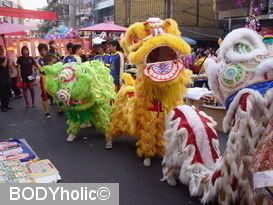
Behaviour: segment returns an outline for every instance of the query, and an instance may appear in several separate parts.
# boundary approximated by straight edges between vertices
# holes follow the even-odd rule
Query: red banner
[[[36,19],[51,20],[56,20],[58,19],[58,15],[54,12],[41,11],[29,10],[14,8],[12,8],[0,7],[0,16],[4,16],[22,18]]]

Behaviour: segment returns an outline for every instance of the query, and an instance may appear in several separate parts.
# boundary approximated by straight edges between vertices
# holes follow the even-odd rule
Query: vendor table
[[[223,121],[225,114],[226,116],[226,111],[225,107],[221,106],[215,106],[204,104],[204,100],[203,100],[202,96],[204,96],[209,92],[212,92],[210,91],[209,91],[204,88],[190,88],[188,92],[185,96],[185,102],[186,104],[194,106],[199,109],[203,111],[208,115],[212,117],[217,123],[216,130],[222,132],[223,132]],[[203,95],[202,95],[202,91],[205,94]],[[200,93],[199,95],[198,93],[199,91]]]

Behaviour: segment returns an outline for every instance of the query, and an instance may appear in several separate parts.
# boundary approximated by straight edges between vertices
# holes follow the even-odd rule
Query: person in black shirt
[[[11,82],[8,65],[8,58],[4,56],[4,50],[2,46],[0,46],[0,94],[1,108],[1,112],[6,112],[9,110],[7,109],[12,109],[12,107],[9,107],[9,102],[11,86]]]
[[[32,107],[35,107],[34,94],[33,82],[35,78],[34,76],[33,67],[34,65],[36,68],[36,64],[34,59],[32,58],[34,57],[29,56],[29,50],[27,46],[23,46],[21,49],[21,52],[22,56],[20,56],[17,60],[18,69],[19,73],[19,78],[22,83],[23,86],[22,86],[24,98],[26,103],[26,108],[30,108],[30,103],[29,105],[27,90],[30,90],[32,102]]]

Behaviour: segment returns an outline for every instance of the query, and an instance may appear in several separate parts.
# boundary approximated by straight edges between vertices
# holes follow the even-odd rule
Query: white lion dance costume
[[[244,28],[235,30],[227,35],[220,47],[217,63],[212,59],[208,59],[205,63],[209,80],[210,87],[225,104],[227,111],[224,121],[224,130],[229,133],[229,137],[226,150],[221,157],[219,153],[217,135],[213,127],[216,123],[204,113],[185,105],[177,107],[172,111],[166,123],[167,129],[165,133],[166,145],[166,153],[163,160],[163,170],[164,178],[170,185],[175,185],[177,177],[183,183],[189,185],[191,195],[201,196],[202,203],[215,202],[226,205],[237,204],[272,204],[273,170],[273,81],[273,53],[270,46],[266,47],[260,35],[249,29]]]

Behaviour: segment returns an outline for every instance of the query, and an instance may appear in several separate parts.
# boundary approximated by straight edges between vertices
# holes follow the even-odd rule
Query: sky
[[[21,0],[21,5],[22,5],[24,9],[36,10],[37,8],[41,8],[47,5],[47,1],[45,0]]]

